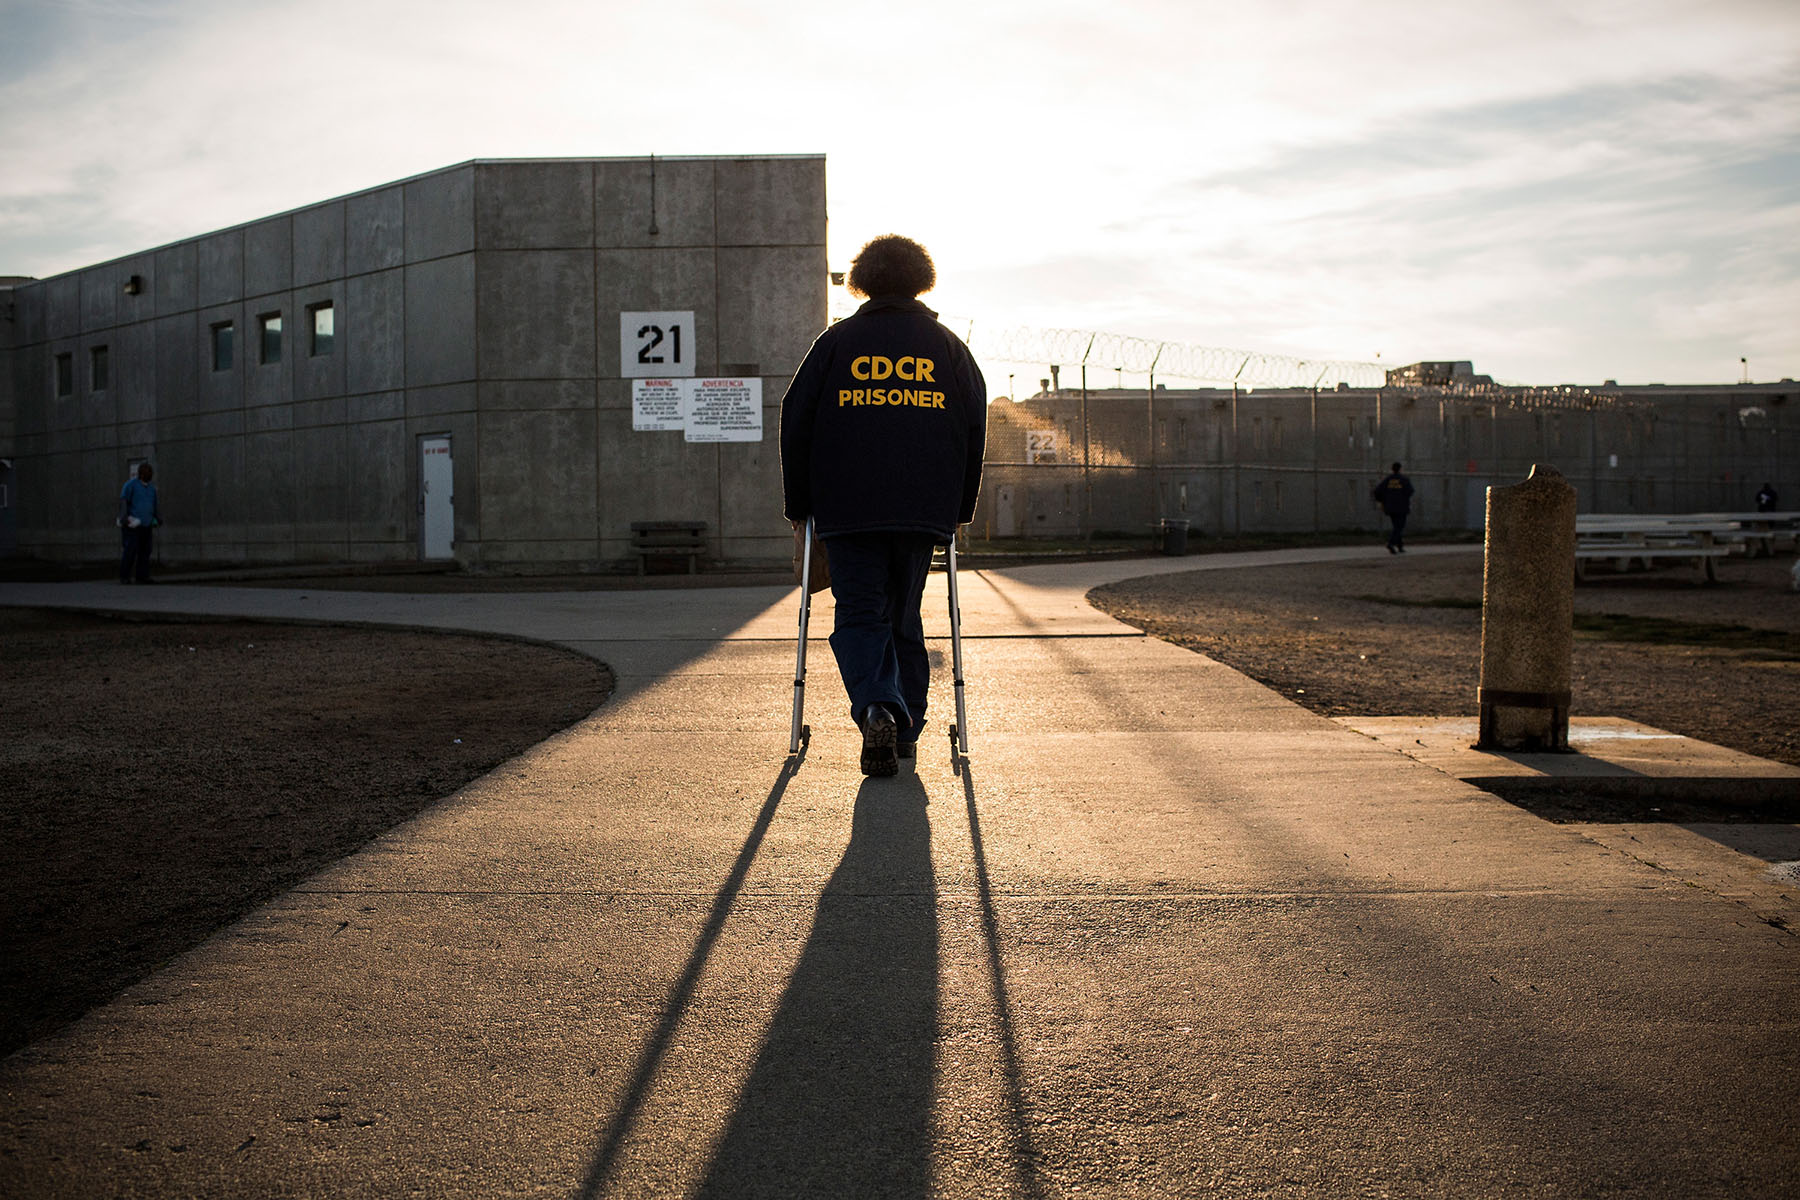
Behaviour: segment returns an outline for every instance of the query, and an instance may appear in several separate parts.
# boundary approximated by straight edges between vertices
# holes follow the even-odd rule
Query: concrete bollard
[[[1576,530],[1576,491],[1556,469],[1537,464],[1525,482],[1487,490],[1481,661],[1478,695],[1480,720],[1479,749],[1567,752],[1573,634],[1573,607]]]

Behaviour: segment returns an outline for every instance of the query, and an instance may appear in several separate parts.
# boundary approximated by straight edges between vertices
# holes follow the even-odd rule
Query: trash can
[[[1161,521],[1162,553],[1171,556],[1181,556],[1187,553],[1188,534],[1190,523],[1188,519],[1166,518]]]

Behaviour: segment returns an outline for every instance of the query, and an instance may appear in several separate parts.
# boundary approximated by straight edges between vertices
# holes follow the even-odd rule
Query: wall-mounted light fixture
[[[123,285],[123,292],[127,295],[136,296],[142,292],[143,281],[140,275],[134,274],[129,276]]]
[[[831,285],[836,286],[844,286],[846,277],[845,272],[830,272],[829,277]]]

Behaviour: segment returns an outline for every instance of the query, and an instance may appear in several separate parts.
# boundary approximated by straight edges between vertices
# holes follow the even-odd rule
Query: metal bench
[[[1716,582],[1715,560],[1732,554],[1731,547],[1714,544],[1709,534],[1700,533],[1690,537],[1657,536],[1621,537],[1578,541],[1575,552],[1576,579],[1587,579],[1587,564],[1595,560],[1612,561],[1620,571],[1629,569],[1633,562],[1641,562],[1647,570],[1655,560],[1687,561],[1699,566],[1704,583]]]
[[[683,557],[687,558],[687,574],[696,574],[698,557],[709,549],[706,537],[707,524],[703,521],[636,521],[631,523],[632,537],[631,552],[638,556],[638,575],[647,575],[647,563],[650,558]]]

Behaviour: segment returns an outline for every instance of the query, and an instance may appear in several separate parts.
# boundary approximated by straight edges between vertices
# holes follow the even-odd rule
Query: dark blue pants
[[[1403,533],[1409,514],[1405,512],[1387,514],[1391,522],[1391,530],[1387,544],[1395,549],[1403,548]]]
[[[829,640],[850,700],[852,718],[859,726],[869,706],[882,703],[894,713],[901,743],[916,742],[925,723],[930,664],[923,634],[920,607],[935,540],[931,535],[908,533],[860,533],[825,538],[835,604],[835,628]]]
[[[134,529],[129,527],[122,529],[122,552],[119,578],[122,583],[129,582],[134,574],[138,582],[148,582],[152,542],[152,529],[148,524]]]

